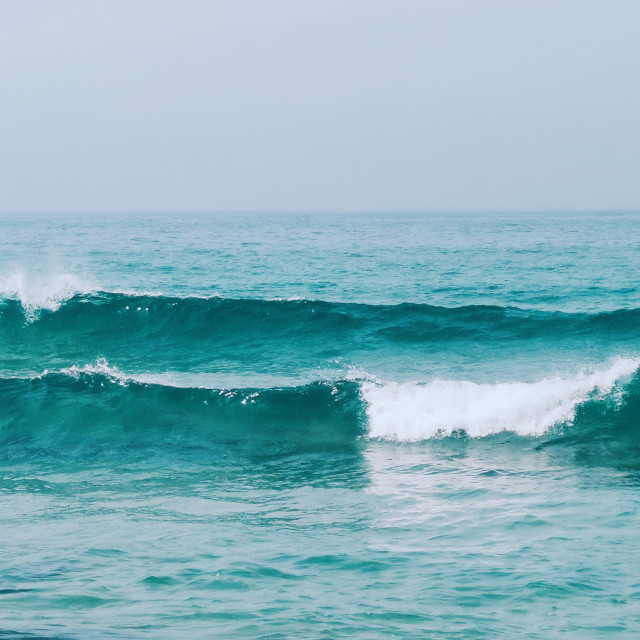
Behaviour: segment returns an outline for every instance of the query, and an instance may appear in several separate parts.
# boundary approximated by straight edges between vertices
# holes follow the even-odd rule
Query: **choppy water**
[[[407,216],[0,217],[0,638],[543,638],[637,637],[640,633],[640,214]]]

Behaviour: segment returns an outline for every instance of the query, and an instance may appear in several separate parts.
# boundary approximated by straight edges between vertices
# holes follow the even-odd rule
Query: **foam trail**
[[[14,270],[4,277],[0,277],[0,298],[17,300],[21,303],[27,320],[32,321],[36,319],[40,310],[45,309],[53,311],[57,310],[63,302],[78,294],[89,293],[93,290],[76,275],[69,273],[62,273],[43,275],[28,275],[22,270]]]
[[[250,387],[254,388],[291,387],[312,383],[317,381],[315,377],[309,376],[303,378],[296,376],[245,374],[221,374],[201,372],[180,372],[172,371],[152,373],[148,372],[124,372],[116,366],[110,364],[105,358],[99,357],[95,362],[82,365],[75,365],[56,371],[45,370],[37,377],[42,377],[52,373],[60,373],[77,379],[83,375],[101,375],[109,379],[112,383],[126,386],[131,382],[149,385],[178,388],[213,390]],[[329,370],[321,379],[326,381],[331,380]]]
[[[610,394],[618,380],[634,373],[640,365],[640,359],[620,358],[607,369],[569,379],[549,378],[533,383],[514,382],[490,384],[478,384],[468,381],[435,380],[427,384],[411,383],[388,383],[383,385],[370,382],[362,382],[361,390],[366,406],[370,437],[404,441],[418,441],[449,434],[462,429],[471,437],[480,437],[503,431],[509,431],[524,435],[541,435],[557,423],[572,423],[577,406],[595,395],[601,397]]]

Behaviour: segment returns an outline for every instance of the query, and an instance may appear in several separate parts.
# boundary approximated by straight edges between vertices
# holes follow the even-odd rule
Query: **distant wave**
[[[565,379],[552,378],[533,383],[476,384],[469,381],[434,380],[423,384],[382,383],[366,379],[319,381],[297,387],[222,389],[179,387],[124,374],[104,361],[35,376],[0,378],[0,402],[4,408],[0,421],[0,456],[22,457],[44,452],[48,455],[88,455],[111,450],[152,449],[163,455],[180,448],[233,446],[254,451],[310,451],[329,448],[355,448],[362,437],[411,443],[462,435],[480,439],[500,432],[565,442],[594,442],[606,436],[615,439],[618,430],[623,430],[627,449],[638,448],[640,441],[640,360],[618,359],[605,369]]]
[[[500,338],[526,339],[540,335],[548,338],[598,334],[637,338],[637,328],[640,323],[640,309],[624,309],[593,314],[550,312],[509,307],[474,305],[450,308],[418,303],[379,305],[299,299],[289,300],[238,299],[215,297],[174,297],[161,295],[102,292],[97,291],[80,293],[76,291],[77,284],[70,275],[57,280],[53,289],[21,289],[20,279],[3,284],[0,290],[0,328],[22,332],[37,331],[78,334],[90,328],[93,336],[101,332],[113,336],[115,330],[133,339],[178,335],[201,339],[210,336],[229,336],[239,332],[248,335],[258,333],[267,337],[293,337],[310,334],[339,335],[362,335],[392,343],[467,340],[493,340]]]

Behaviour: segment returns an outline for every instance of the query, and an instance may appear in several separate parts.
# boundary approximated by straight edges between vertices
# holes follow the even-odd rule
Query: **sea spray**
[[[56,311],[66,301],[79,294],[89,294],[93,288],[82,278],[75,274],[64,272],[38,273],[28,273],[21,269],[15,269],[4,275],[0,274],[0,299],[15,300],[20,303],[24,311],[25,318],[29,321],[36,320],[41,310]]]

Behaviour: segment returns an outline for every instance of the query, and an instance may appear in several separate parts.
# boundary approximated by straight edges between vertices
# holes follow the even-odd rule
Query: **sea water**
[[[6,216],[0,219],[0,638],[26,639],[177,638],[636,638],[640,629],[640,214],[594,214],[83,216]]]

